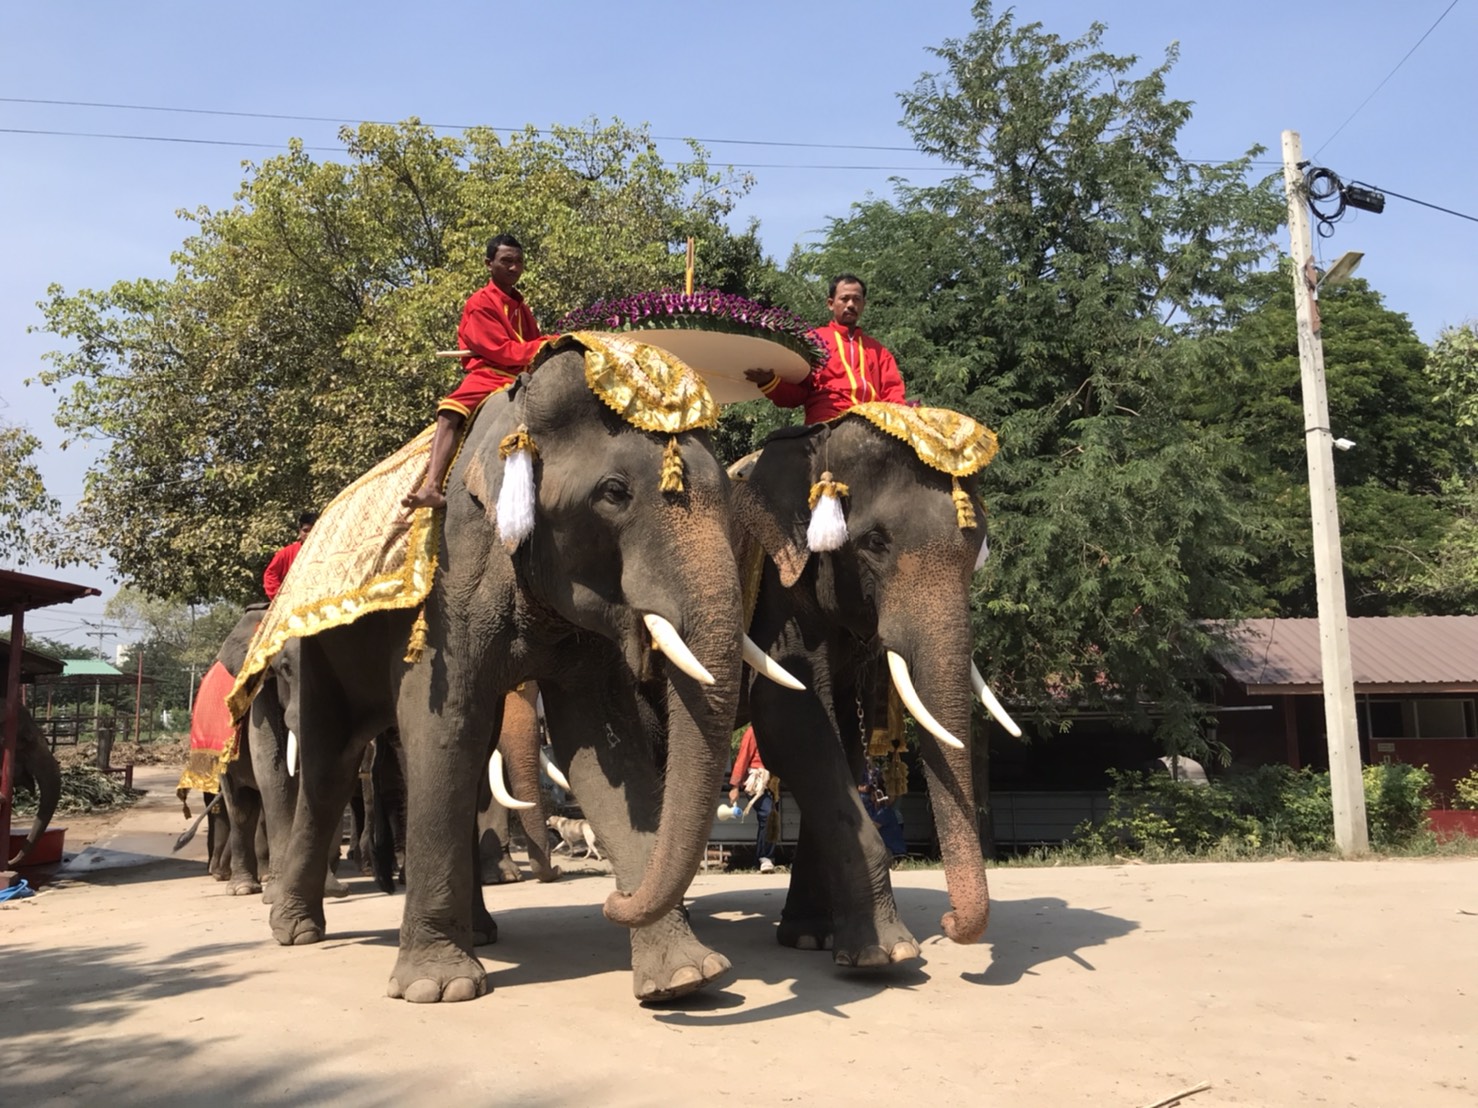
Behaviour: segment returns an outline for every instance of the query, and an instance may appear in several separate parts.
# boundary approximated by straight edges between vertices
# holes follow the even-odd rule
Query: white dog
[[[595,860],[603,860],[597,846],[595,833],[589,822],[583,819],[573,819],[561,816],[551,816],[546,821],[548,827],[557,831],[563,840],[550,853],[556,853],[562,846],[573,859],[573,848],[583,842],[585,849],[583,857],[588,859],[593,856]]]

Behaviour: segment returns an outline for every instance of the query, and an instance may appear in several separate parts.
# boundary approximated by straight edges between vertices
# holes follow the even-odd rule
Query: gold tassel
[[[821,479],[811,487],[808,501],[810,510],[814,511],[819,501],[823,496],[830,495],[838,500],[849,496],[849,487],[845,484],[834,480],[833,475],[829,470],[821,474]]]
[[[969,495],[960,485],[956,476],[952,480],[952,496],[957,515],[957,522],[960,529],[965,530],[971,530],[977,528],[977,519]]]
[[[662,460],[659,489],[665,493],[683,492],[684,486],[683,478],[684,468],[677,438],[674,434],[665,448]]]
[[[499,450],[499,458],[506,461],[510,455],[520,450],[527,450],[533,458],[538,458],[538,451],[527,429],[526,425],[520,424],[515,431],[507,435],[501,440]]]
[[[424,603],[419,609],[411,630],[405,655],[403,660],[410,664],[417,664],[421,659],[424,651],[428,630]]]

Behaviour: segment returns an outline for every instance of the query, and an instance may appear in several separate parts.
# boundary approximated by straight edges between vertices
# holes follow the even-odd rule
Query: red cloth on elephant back
[[[238,754],[238,729],[232,723],[225,699],[236,681],[233,676],[218,660],[207,671],[198,690],[192,711],[190,733],[190,746],[185,769],[180,782],[181,787],[216,792],[220,770]]]
[[[457,334],[460,348],[472,353],[461,361],[467,374],[463,381],[438,407],[438,411],[451,410],[467,416],[488,396],[511,384],[519,371],[528,365],[541,347],[556,336],[543,336],[525,300],[517,290],[507,291],[490,282],[466,301]]]

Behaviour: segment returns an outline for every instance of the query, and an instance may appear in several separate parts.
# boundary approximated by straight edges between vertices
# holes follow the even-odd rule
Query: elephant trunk
[[[505,698],[504,720],[498,748],[504,753],[511,786],[516,797],[534,802],[534,807],[514,810],[527,841],[529,862],[538,880],[548,882],[559,877],[559,871],[551,864],[548,851],[548,807],[539,784],[540,764],[540,738],[537,711],[532,697],[516,691]]]
[[[949,746],[921,728],[920,742],[924,771],[945,870],[951,909],[940,920],[945,936],[958,943],[974,943],[985,932],[989,911],[987,880],[977,825],[970,742],[972,703],[969,609],[960,603],[957,614],[944,615],[937,610],[910,615],[906,630],[891,642],[884,631],[884,642],[904,658],[919,698],[943,728],[964,742],[963,749]]]
[[[676,595],[689,597],[683,619],[673,620],[689,649],[714,680],[708,685],[666,663],[668,746],[661,812],[653,848],[640,885],[629,894],[615,891],[606,901],[603,912],[610,921],[633,928],[653,924],[677,906],[701,863],[712,821],[715,788],[726,766],[737,703],[741,656],[737,575],[723,530],[717,527],[707,543],[691,543],[682,576],[689,577],[690,588],[677,587]],[[713,557],[693,556],[695,550],[711,550]]]
[[[9,862],[11,867],[23,864],[35,850],[47,828],[59,802],[61,790],[61,768],[55,757],[46,746],[43,739],[37,733],[33,764],[29,768],[31,776],[35,779],[38,793],[38,809],[30,831],[21,849]]]

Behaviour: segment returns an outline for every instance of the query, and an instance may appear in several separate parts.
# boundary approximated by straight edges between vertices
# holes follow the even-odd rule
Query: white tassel
[[[974,567],[974,572],[979,572],[985,564],[989,556],[989,545],[988,536],[982,535],[982,542]]]
[[[521,427],[517,431],[506,437],[500,447],[500,453],[505,459],[504,473],[496,507],[499,538],[510,552],[516,549],[533,530],[535,495],[532,463],[534,448],[525,428]]]
[[[829,471],[822,474],[820,481],[812,486],[809,499],[812,513],[807,532],[807,546],[813,553],[838,549],[846,543],[848,534],[840,498],[849,494],[847,486],[835,481]]]

